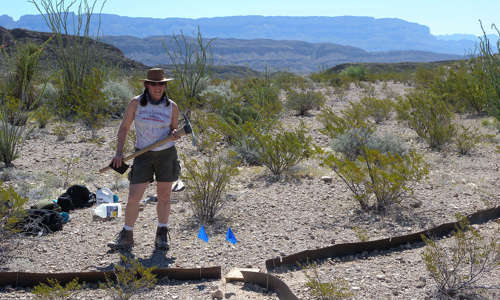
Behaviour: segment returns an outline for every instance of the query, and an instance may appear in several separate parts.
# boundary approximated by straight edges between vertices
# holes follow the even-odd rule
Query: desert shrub
[[[322,282],[320,276],[317,265],[315,263],[311,263],[306,269],[304,273],[306,277],[307,281],[305,286],[309,288],[311,294],[315,299],[328,300],[333,300],[350,298],[354,295],[350,290],[350,285],[348,281],[342,278],[338,277],[334,277],[332,281],[328,282]]]
[[[451,110],[449,105],[443,101],[435,93],[425,91],[418,91],[408,94],[406,98],[400,98],[396,106],[396,110],[398,114],[398,120],[408,123],[409,127],[415,130],[419,137],[423,138],[432,149],[440,149],[445,145],[452,141],[455,134],[455,127],[452,122],[454,114]]]
[[[33,117],[38,123],[38,127],[41,128],[45,128],[48,123],[52,117],[52,113],[49,109],[47,105],[43,105],[39,106],[37,110],[33,113]]]
[[[297,111],[298,115],[305,115],[309,111],[313,109],[317,109],[325,103],[325,99],[324,95],[320,92],[315,92],[312,90],[306,90],[302,91],[302,90],[297,91],[293,90],[289,90],[287,97],[287,101],[286,104],[289,109]]]
[[[86,77],[81,86],[71,89],[77,93],[73,95],[75,106],[72,108],[75,113],[77,118],[88,128],[92,131],[92,137],[96,137],[97,130],[101,128],[104,124],[105,119],[109,110],[109,104],[102,90],[102,72],[97,69],[93,69],[91,76]]]
[[[389,119],[391,113],[393,109],[393,102],[389,99],[379,99],[372,97],[365,97],[361,99],[360,103],[365,106],[368,116],[372,117],[377,124]]]
[[[59,97],[59,92],[55,85],[50,82],[45,83],[47,84],[43,84],[35,86],[36,90],[40,93],[40,103],[43,104],[47,104],[47,105],[56,101]]]
[[[367,210],[374,207],[379,211],[383,211],[389,205],[393,203],[399,203],[403,195],[413,192],[412,183],[420,181],[428,172],[427,166],[423,161],[422,157],[413,151],[409,151],[406,155],[401,156],[397,154],[385,153],[367,147],[363,147],[361,153],[356,160],[350,160],[339,157],[332,153],[326,155],[323,159],[323,164],[331,168],[338,175],[351,191],[363,210]],[[371,205],[371,198],[375,198],[375,204]]]
[[[455,138],[455,142],[457,150],[460,154],[465,155],[469,154],[477,144],[481,141],[482,137],[477,128],[472,129],[471,127],[466,127],[463,125],[461,125],[458,130]]]
[[[51,278],[47,278],[47,283],[40,283],[39,285],[35,286],[32,292],[35,295],[36,299],[45,300],[64,300],[75,299],[76,295],[81,291],[82,287],[77,278],[74,279],[63,286],[56,280]]]
[[[52,134],[57,136],[57,141],[62,141],[66,139],[66,137],[70,134],[70,130],[69,125],[63,122],[56,125],[52,128]]]
[[[141,264],[137,259],[130,259],[122,255],[121,256],[121,264],[114,264],[114,278],[106,277],[106,283],[101,284],[101,288],[104,288],[112,299],[119,300],[126,300],[135,295],[154,288],[157,281],[156,277],[153,273],[155,267],[147,268]]]
[[[227,155],[217,154],[213,152],[208,154],[206,159],[202,161],[195,159],[190,159],[183,155],[181,157],[184,163],[184,167],[185,171],[182,176],[186,183],[191,188],[186,191],[186,199],[189,203],[195,217],[203,224],[214,221],[216,214],[221,210],[225,203],[224,193],[226,192],[231,178],[238,173],[237,167],[239,162],[235,158],[235,154],[230,151]]]
[[[252,78],[245,81],[240,84],[237,90],[241,95],[245,105],[251,107],[265,117],[268,118],[277,116],[282,110],[283,106],[279,98],[279,90],[277,86],[271,82],[270,78],[267,77],[263,78]]]
[[[274,134],[272,133],[265,133],[263,134],[254,132],[256,140],[258,143],[257,153],[259,162],[260,162],[265,166],[275,175],[280,176],[282,172],[297,164],[303,160],[309,158],[312,154],[313,150],[312,145],[312,138],[305,135],[306,131],[302,123],[296,131],[286,131],[280,130]]]
[[[427,245],[421,255],[429,274],[436,284],[439,292],[443,295],[454,298],[467,299],[466,294],[486,289],[489,287],[482,285],[478,285],[482,278],[486,276],[491,271],[500,268],[500,232],[498,228],[488,240],[478,230],[471,226],[465,217],[457,215],[458,225],[455,229],[451,246],[447,247],[440,245],[435,241],[425,236],[421,236]]]
[[[270,77],[275,85],[276,84],[279,89],[284,90],[290,90],[294,88],[299,89],[303,89],[312,88],[312,84],[311,79],[290,72],[283,71],[275,73]]]
[[[8,250],[11,246],[6,241],[15,234],[18,230],[15,225],[24,218],[25,214],[24,205],[28,200],[17,193],[12,186],[6,186],[0,183],[0,263],[4,264],[7,258],[4,252]]]
[[[20,100],[20,110],[27,111],[33,110],[37,105],[37,97],[35,95],[34,83],[35,79],[38,74],[38,64],[40,60],[40,57],[47,42],[46,42],[41,46],[28,42],[17,47],[14,58],[13,71],[8,80],[9,94],[14,97]]]
[[[362,66],[350,66],[345,69],[341,71],[339,75],[342,77],[345,77],[352,81],[358,82],[366,80],[367,76],[367,72],[366,67]]]
[[[127,80],[115,81],[108,81],[103,82],[102,93],[106,98],[109,103],[109,107],[111,115],[120,116],[123,114],[126,109],[126,107],[134,95],[132,88],[129,84]]]
[[[12,166],[12,161],[17,158],[19,154],[24,141],[33,128],[27,125],[22,125],[18,126],[14,125],[9,121],[8,116],[6,112],[0,109],[0,159],[4,162],[7,167]]]
[[[365,128],[373,132],[373,124],[367,120],[368,114],[364,106],[360,103],[349,102],[350,106],[342,111],[338,114],[329,107],[323,108],[321,112],[318,116],[318,120],[323,124],[324,128],[319,131],[331,138],[335,138],[336,136],[354,128]]]
[[[332,141],[331,148],[335,151],[343,154],[344,158],[351,160],[355,160],[358,156],[362,154],[363,147],[366,147],[380,151],[382,153],[391,153],[394,155],[404,156],[408,150],[406,146],[398,139],[395,136],[388,134],[381,136],[376,135],[375,133],[367,128],[354,128],[336,136]]]
[[[81,88],[86,86],[90,79],[95,73],[94,69],[102,66],[102,61],[96,41],[99,39],[100,19],[99,14],[95,15],[95,10],[99,8],[102,10],[105,1],[95,0],[59,1],[33,0],[31,1],[43,17],[47,26],[53,34],[54,43],[51,49],[55,59],[57,67],[61,71],[59,75],[61,79],[61,87],[59,96],[55,102],[56,112],[61,116],[65,118],[72,117],[76,114],[74,108],[82,105],[82,99],[77,96],[82,93]],[[102,7],[98,4],[102,1]],[[98,24],[94,23],[98,20]]]

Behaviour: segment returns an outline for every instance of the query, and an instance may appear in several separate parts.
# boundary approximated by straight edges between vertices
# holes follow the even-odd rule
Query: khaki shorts
[[[135,158],[132,165],[131,170],[128,175],[129,180],[131,184],[145,183],[154,181],[154,179],[158,182],[172,182],[177,180],[180,174],[180,169],[181,169],[175,146],[159,151],[149,151]]]

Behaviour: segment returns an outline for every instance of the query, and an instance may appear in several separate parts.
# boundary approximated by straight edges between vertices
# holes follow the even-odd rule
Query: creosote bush
[[[279,131],[274,134],[272,133],[264,133],[264,134],[253,132],[258,145],[256,150],[257,152],[258,161],[267,167],[274,175],[279,176],[286,170],[302,161],[303,160],[308,158],[313,154],[312,137],[306,137],[306,131],[302,123],[296,131]]]
[[[231,178],[239,173],[237,167],[239,163],[233,152],[228,152],[227,155],[217,154],[213,147],[204,161],[189,158],[181,154],[184,165],[185,172],[183,172],[182,178],[190,188],[186,190],[186,199],[189,203],[195,217],[203,224],[209,222],[213,222],[216,215],[223,207],[225,203],[225,193],[228,189]]]
[[[106,283],[101,284],[101,288],[104,288],[114,300],[128,300],[133,296],[151,289],[155,286],[157,279],[153,272],[156,267],[147,268],[141,264],[138,260],[121,255],[121,264],[114,264],[114,278],[106,278]]]
[[[396,110],[398,114],[398,120],[407,123],[409,127],[415,130],[419,137],[425,140],[430,147],[434,149],[441,149],[446,145],[452,141],[456,131],[455,127],[453,123],[454,114],[451,110],[449,105],[440,99],[440,97],[434,93],[423,90],[424,91],[415,91],[407,95],[406,99],[400,98],[396,106]]]
[[[0,242],[2,242],[16,232],[15,225],[17,223],[23,218],[25,214],[24,205],[28,199],[22,197],[16,192],[12,186],[4,186],[3,183],[0,183]]]
[[[338,175],[351,191],[363,210],[367,210],[374,208],[378,211],[384,211],[389,205],[400,202],[403,195],[413,192],[412,183],[419,181],[428,174],[428,169],[421,156],[413,151],[409,151],[406,155],[401,156],[397,154],[383,153],[375,149],[370,149],[364,145],[360,154],[356,160],[351,160],[340,157],[333,153],[326,155],[323,160],[323,164],[331,168]],[[371,204],[374,198],[375,203]]]
[[[363,97],[360,102],[364,105],[368,116],[372,117],[377,124],[381,123],[386,120],[388,120],[393,109],[393,102],[389,99],[379,99],[372,97]]]
[[[455,142],[458,152],[462,155],[466,155],[470,153],[476,146],[480,142],[483,137],[479,132],[477,128],[468,127],[461,125],[458,130],[455,138]]]
[[[74,279],[63,286],[56,280],[51,278],[47,278],[47,283],[40,283],[39,285],[35,286],[32,292],[35,295],[36,299],[45,300],[66,300],[74,299],[81,290],[82,286],[79,282],[78,278]]]
[[[489,272],[500,268],[500,225],[489,239],[487,238],[476,229],[470,225],[467,219],[463,216],[457,215],[458,225],[455,229],[451,246],[446,247],[431,239],[425,236],[421,236],[426,243],[426,247],[422,253],[422,258],[425,264],[427,270],[432,279],[436,282],[439,293],[448,297],[455,298],[466,299],[468,294],[475,294],[479,291],[490,288],[480,283],[481,279],[488,275]],[[500,288],[497,284],[496,289]]]
[[[325,102],[325,96],[320,92],[315,92],[312,90],[306,90],[302,91],[302,90],[297,91],[293,90],[288,91],[286,106],[290,109],[296,111],[298,115],[305,115],[311,110],[320,108]]]
[[[350,298],[353,296],[350,285],[348,281],[342,278],[338,277],[334,277],[332,281],[328,282],[322,282],[320,276],[317,265],[313,263],[307,266],[304,273],[308,282],[304,285],[310,289],[309,291],[312,296],[316,298],[313,299],[330,300],[345,299]]]

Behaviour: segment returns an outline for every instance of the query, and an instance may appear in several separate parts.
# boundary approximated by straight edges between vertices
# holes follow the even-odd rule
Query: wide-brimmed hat
[[[165,82],[174,80],[174,78],[165,78],[164,74],[164,70],[160,68],[152,68],[147,71],[147,78],[142,80],[142,81],[147,82]]]

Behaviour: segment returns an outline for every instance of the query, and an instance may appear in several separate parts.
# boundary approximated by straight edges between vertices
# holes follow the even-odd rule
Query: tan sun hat
[[[174,80],[174,78],[165,78],[164,75],[164,70],[160,68],[152,68],[147,71],[147,78],[142,80],[142,81],[147,82],[165,82]]]

